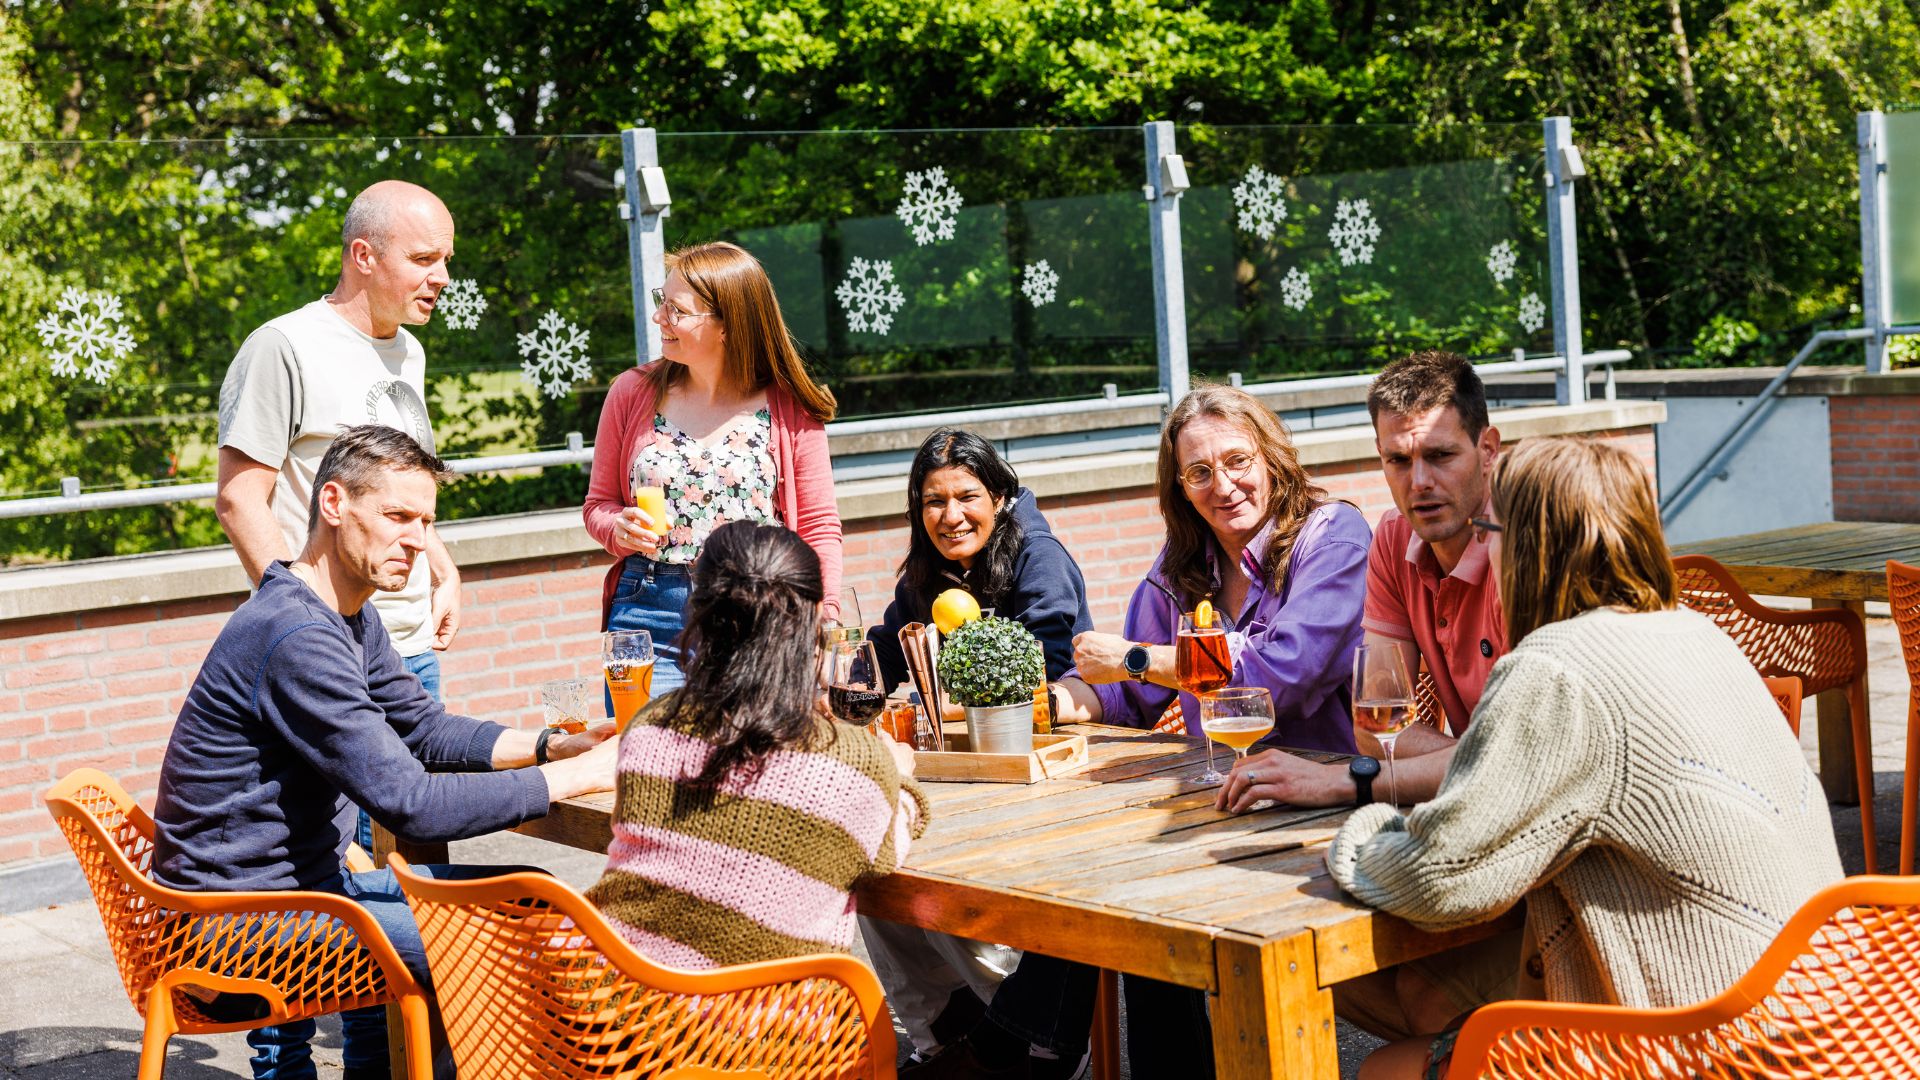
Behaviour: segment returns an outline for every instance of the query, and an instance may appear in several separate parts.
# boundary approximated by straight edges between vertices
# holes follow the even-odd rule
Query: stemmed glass
[[[1391,804],[1398,805],[1394,771],[1393,749],[1398,736],[1414,722],[1413,685],[1401,646],[1389,642],[1360,645],[1355,651],[1352,690],[1356,740],[1361,735],[1369,736],[1380,745],[1385,762]]]
[[[1232,668],[1225,630],[1216,617],[1208,627],[1196,626],[1194,613],[1179,614],[1176,641],[1176,663],[1178,680],[1182,689],[1201,699],[1204,714],[1206,695],[1224,687],[1231,681]],[[1210,740],[1207,744],[1207,767],[1205,772],[1193,778],[1195,782],[1213,785],[1224,783],[1227,776],[1216,771],[1213,764],[1212,745]]]
[[[857,590],[850,586],[840,588],[838,596],[839,607],[836,623],[828,629],[826,635],[829,643],[859,640],[864,634],[864,623],[862,619]]]
[[[839,720],[864,726],[880,714],[885,705],[886,692],[872,642],[863,640],[843,640],[832,642],[826,663],[827,689],[829,709]]]
[[[1233,749],[1238,759],[1244,759],[1250,747],[1273,730],[1275,721],[1270,693],[1265,687],[1228,687],[1210,693],[1200,699],[1202,729],[1210,743],[1216,741]],[[1263,800],[1251,809],[1264,809],[1272,801]]]
[[[603,667],[610,708],[618,731],[623,733],[635,715],[650,699],[655,654],[650,633],[644,630],[616,630],[603,633]]]

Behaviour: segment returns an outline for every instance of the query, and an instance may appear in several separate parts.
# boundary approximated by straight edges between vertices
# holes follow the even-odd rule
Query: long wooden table
[[[934,815],[926,835],[911,847],[906,869],[862,887],[856,899],[862,914],[1047,953],[1100,967],[1206,990],[1211,999],[1217,1072],[1221,1078],[1338,1077],[1330,986],[1340,981],[1487,936],[1517,917],[1448,934],[1429,934],[1358,904],[1338,891],[1324,867],[1325,848],[1349,811],[1277,808],[1236,817],[1213,810],[1214,790],[1191,781],[1203,766],[1204,749],[1185,737],[1090,725],[1064,729],[1088,735],[1091,763],[1084,771],[1030,785],[927,783]],[[569,800],[518,831],[568,845],[604,851],[610,841],[611,794]]]
[[[1674,555],[1704,554],[1727,566],[1737,581],[1752,594],[1809,598],[1816,607],[1844,607],[1862,614],[1866,601],[1888,601],[1885,563],[1889,559],[1920,565],[1920,525],[1870,522],[1832,522],[1752,533],[1674,546]],[[1845,694],[1830,690],[1818,700],[1818,740],[1822,785],[1831,802],[1852,806],[1860,797],[1854,766],[1855,751]]]

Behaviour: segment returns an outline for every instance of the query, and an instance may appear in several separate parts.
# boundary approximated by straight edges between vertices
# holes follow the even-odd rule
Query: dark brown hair
[[[1187,497],[1181,478],[1176,442],[1183,427],[1197,417],[1210,416],[1231,422],[1246,432],[1267,471],[1266,519],[1274,528],[1261,570],[1269,588],[1283,579],[1295,540],[1307,517],[1327,499],[1327,492],[1308,479],[1285,428],[1276,415],[1253,396],[1235,387],[1200,383],[1171,410],[1160,435],[1156,482],[1168,539],[1160,573],[1186,607],[1202,598],[1215,599],[1207,561],[1212,529]]]
[[[1622,448],[1601,440],[1571,437],[1530,439],[1502,455],[1493,468],[1493,510],[1503,529],[1499,586],[1509,641],[1516,644],[1534,629],[1605,605],[1641,612],[1669,609],[1677,602],[1677,580],[1660,521],[1657,502],[1645,465]]]
[[[777,526],[740,521],[723,524],[709,535],[694,566],[681,643],[691,658],[685,666],[685,684],[673,697],[663,722],[676,729],[690,731],[715,747],[694,786],[713,787],[739,768],[754,769],[767,752],[808,742],[823,726],[813,707],[819,688],[819,605],[824,594],[818,556],[797,534]]]
[[[395,471],[419,470],[430,474],[437,485],[451,479],[453,474],[437,456],[423,448],[413,437],[398,429],[380,424],[363,424],[346,429],[330,443],[317,469],[309,502],[309,532],[318,520],[318,508],[321,491],[328,482],[339,482],[349,495],[357,497],[372,489],[378,478]]]
[[[821,424],[832,420],[838,406],[831,392],[813,381],[786,326],[772,285],[758,259],[741,247],[727,242],[711,242],[681,249],[666,256],[667,269],[679,272],[689,287],[726,328],[723,350],[725,383],[744,395],[776,383]],[[655,364],[650,376],[655,394],[661,396],[687,375],[685,367],[669,360]]]
[[[1456,410],[1470,439],[1476,440],[1490,424],[1484,386],[1469,360],[1451,352],[1428,350],[1411,354],[1392,363],[1373,379],[1367,398],[1370,419],[1377,424],[1381,411],[1410,416],[1423,414],[1449,404]]]

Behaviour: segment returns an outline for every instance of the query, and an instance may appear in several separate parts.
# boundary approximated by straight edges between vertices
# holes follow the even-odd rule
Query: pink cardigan
[[[774,502],[786,526],[799,534],[820,558],[825,605],[830,615],[836,612],[842,569],[842,529],[837,510],[825,427],[803,409],[777,382],[768,388],[773,458],[776,471]],[[621,554],[613,545],[616,518],[632,501],[626,482],[632,460],[654,438],[655,392],[647,378],[656,362],[618,375],[609,389],[598,424],[593,463],[583,513],[585,527],[592,538],[617,557],[603,584],[602,627],[607,625],[621,570]]]

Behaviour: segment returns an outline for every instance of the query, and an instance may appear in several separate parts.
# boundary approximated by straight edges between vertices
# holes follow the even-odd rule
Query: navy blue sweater
[[[1013,516],[1022,531],[1022,544],[1015,560],[1013,585],[995,606],[995,615],[1020,621],[1039,641],[1043,649],[1048,679],[1057,679],[1073,667],[1072,646],[1074,635],[1093,629],[1083,576],[1075,561],[1052,532],[1032,493],[1023,486],[1016,495]],[[952,586],[943,585],[926,595],[912,595],[903,577],[880,625],[872,633],[876,655],[889,688],[909,679],[904,658],[898,639],[898,629],[910,622],[932,623],[931,603],[946,587],[961,587],[962,569],[957,562],[946,564]],[[925,527],[916,519],[912,528]]]
[[[371,604],[345,618],[330,608],[280,561],[268,567],[257,593],[241,605],[223,629],[199,671],[172,733],[159,778],[153,872],[161,883],[188,890],[284,890],[313,888],[339,875],[358,805],[398,835],[420,841],[449,840],[493,832],[545,814],[550,803],[545,780],[538,769],[487,772],[501,725],[449,714],[404,668]]]

